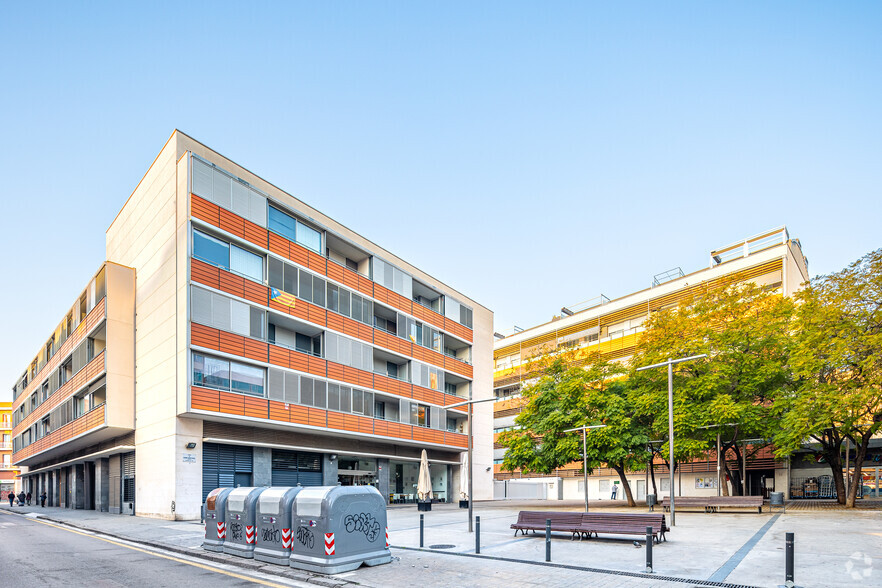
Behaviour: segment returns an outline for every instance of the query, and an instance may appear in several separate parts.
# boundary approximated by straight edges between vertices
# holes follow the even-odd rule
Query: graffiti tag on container
[[[314,536],[311,530],[307,527],[299,527],[296,534],[296,538],[298,542],[310,549],[314,548]]]
[[[281,537],[280,530],[274,527],[266,527],[262,529],[262,542],[280,542]]]
[[[344,519],[344,527],[348,533],[363,532],[368,541],[374,542],[379,537],[380,529],[379,522],[370,514],[365,512],[352,515],[347,515]]]
[[[231,523],[230,527],[230,531],[231,539],[236,540],[241,540],[243,537],[243,526],[239,523]]]

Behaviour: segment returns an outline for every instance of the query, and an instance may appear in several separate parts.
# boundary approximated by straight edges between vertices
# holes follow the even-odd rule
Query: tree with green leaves
[[[862,481],[861,468],[871,438],[882,430],[882,248],[866,255],[838,273],[816,277],[796,295],[797,305],[793,327],[793,346],[790,362],[796,381],[791,393],[778,399],[777,405],[782,416],[775,435],[776,455],[787,456],[804,447],[807,440],[816,443],[815,453],[822,455],[830,466],[839,502],[853,508]],[[847,490],[843,480],[842,446],[846,439],[853,443],[856,451],[854,475]]]
[[[750,455],[765,446],[777,426],[773,401],[789,383],[788,352],[788,327],[793,303],[776,292],[735,275],[731,281],[711,288],[674,308],[658,311],[648,318],[635,355],[631,361],[632,369],[681,357],[708,354],[706,359],[674,365],[674,399],[675,461],[679,462],[705,455],[716,446],[716,434],[721,434],[722,455],[735,454],[737,467],[731,470],[723,459],[726,474],[732,481],[734,494],[741,494],[741,466],[749,456],[744,454],[745,440],[760,439],[750,444]],[[654,447],[667,464],[668,439],[667,372],[660,369],[632,373],[630,399],[638,416],[647,419],[654,439],[665,440],[664,445]]]
[[[625,472],[641,467],[646,461],[647,434],[640,422],[635,419],[627,398],[626,368],[617,363],[606,361],[597,352],[577,361],[571,352],[559,354],[543,359],[539,378],[522,389],[525,406],[515,419],[518,428],[501,434],[498,441],[507,448],[503,463],[504,469],[546,474],[582,459],[582,437],[580,432],[564,432],[568,429],[589,425],[605,424],[604,428],[591,430],[587,435],[586,445],[587,465],[590,472],[604,464],[619,475],[629,506],[636,505]]]

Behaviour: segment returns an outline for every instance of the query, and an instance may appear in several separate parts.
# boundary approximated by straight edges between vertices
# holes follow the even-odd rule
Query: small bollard
[[[646,526],[646,566],[645,573],[653,573],[652,556],[653,541],[654,539],[653,528],[650,526]]]
[[[546,545],[546,554],[545,561],[550,563],[551,559],[551,528],[550,530],[551,523],[551,519],[546,519],[545,537]]]
[[[785,573],[785,586],[788,588],[793,588],[795,584],[794,583],[794,533],[786,533],[786,547],[785,564],[786,568]]]
[[[420,514],[420,519],[419,542],[419,546],[421,549],[424,545],[424,515]]]
[[[476,554],[480,554],[480,517],[478,514],[475,521],[475,531],[476,533],[475,538],[476,542],[475,551]]]

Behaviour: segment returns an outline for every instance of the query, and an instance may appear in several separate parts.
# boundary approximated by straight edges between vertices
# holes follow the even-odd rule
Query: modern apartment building
[[[16,491],[19,482],[18,469],[12,462],[12,402],[0,402],[0,501],[5,500],[9,492]]]
[[[790,297],[810,277],[799,240],[790,238],[786,227],[781,227],[709,252],[709,266],[686,275],[679,267],[655,276],[649,288],[613,300],[602,295],[577,307],[561,309],[561,314],[549,322],[497,338],[494,347],[494,391],[498,401],[494,403],[494,442],[501,432],[516,426],[514,420],[522,405],[519,393],[521,386],[535,376],[527,367],[531,358],[565,348],[587,353],[597,351],[607,358],[627,363],[634,352],[645,320],[652,312],[671,307],[715,285],[734,278],[752,281]],[[507,472],[500,469],[505,449],[494,443],[494,475],[497,497],[540,496],[551,498],[582,498],[584,491],[581,462],[572,464],[548,476],[534,476],[525,481],[521,472]],[[770,451],[762,449],[747,465],[748,493],[755,494],[775,480],[777,489],[789,488],[787,464],[774,459]],[[716,494],[716,457],[680,465],[675,485],[682,484],[679,490],[684,495]],[[618,477],[611,469],[599,468],[588,480],[590,497],[609,498]],[[646,472],[632,472],[629,479],[636,500],[643,500],[647,491]],[[658,489],[664,496],[670,489],[665,466],[661,465],[656,468]]]
[[[14,428],[15,462],[28,468],[23,474],[25,487],[44,488],[75,508],[112,509],[163,518],[196,519],[205,495],[217,486],[372,484],[391,500],[414,496],[420,452],[426,448],[437,499],[458,500],[460,461],[470,433],[465,409],[445,406],[491,395],[492,313],[474,301],[179,131],[173,133],[106,233],[105,293],[96,287],[83,315],[57,335],[16,383],[14,407],[21,415]],[[491,498],[491,407],[477,404],[473,413],[475,499]],[[51,411],[72,402],[69,421],[52,425]],[[59,367],[74,362],[60,385]],[[50,429],[40,428],[48,414]]]

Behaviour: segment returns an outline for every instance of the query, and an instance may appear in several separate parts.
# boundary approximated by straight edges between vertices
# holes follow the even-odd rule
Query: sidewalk
[[[474,513],[481,517],[481,555],[475,555],[475,534],[467,533],[467,512],[454,505],[438,504],[425,516],[424,549],[419,550],[419,514],[413,505],[388,508],[393,563],[328,577],[202,550],[203,528],[199,522],[173,521],[55,508],[1,506],[4,510],[36,516],[112,536],[215,561],[331,587],[359,584],[365,586],[390,587],[547,585],[568,582],[594,586],[657,587],[716,585],[775,586],[784,582],[784,533],[796,532],[797,584],[804,586],[854,586],[856,573],[868,584],[882,579],[882,562],[874,559],[882,550],[882,511],[798,511],[781,514],[681,512],[666,542],[654,547],[654,576],[644,575],[645,547],[641,540],[635,548],[632,539],[603,537],[578,542],[558,533],[552,537],[552,565],[545,564],[545,541],[541,535],[514,536],[509,527],[520,509],[583,510],[581,502],[500,501],[475,504]],[[590,503],[590,510],[635,512],[606,500],[604,504]]]

